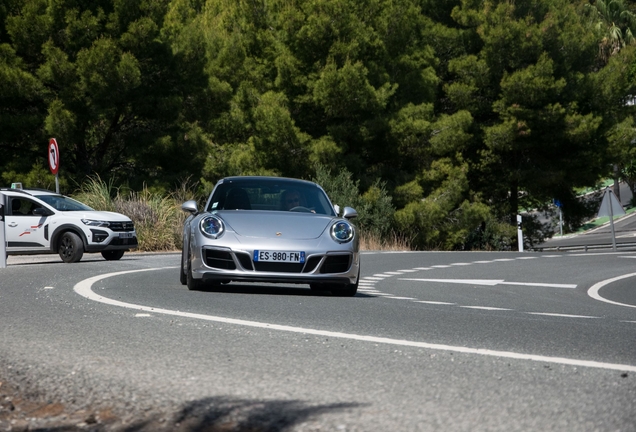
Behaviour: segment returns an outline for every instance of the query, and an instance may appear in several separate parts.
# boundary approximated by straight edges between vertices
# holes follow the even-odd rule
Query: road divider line
[[[629,372],[636,372],[636,366],[548,356],[465,347],[372,336],[313,329],[237,319],[194,313],[184,312],[133,304],[111,299],[97,294],[92,291],[92,285],[98,281],[112,277],[141,272],[154,271],[177,268],[178,267],[163,267],[122,271],[99,275],[81,281],[74,286],[74,292],[90,300],[112,305],[150,313],[162,314],[242,326],[325,337],[330,337],[357,341],[436,350],[520,360],[524,360],[580,367],[586,367]]]
[[[476,285],[488,286],[505,285],[526,286],[548,287],[553,288],[559,288],[574,289],[578,286],[575,284],[561,284],[545,283],[523,282],[508,282],[504,280],[495,280],[473,279],[434,279],[412,278],[398,278],[399,280],[428,282],[461,284]]]
[[[526,312],[527,314],[534,315],[547,316],[556,317],[575,318],[596,319],[600,319],[600,317],[590,316],[577,315],[567,314],[554,313],[538,312]]]

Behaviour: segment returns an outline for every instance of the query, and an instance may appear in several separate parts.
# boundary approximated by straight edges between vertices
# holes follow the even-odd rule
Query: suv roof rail
[[[0,191],[6,191],[20,193],[31,196],[32,194],[27,191],[23,189],[19,189],[3,187],[1,189],[0,187]]]
[[[2,187],[1,186],[0,191],[8,191],[22,193],[29,195],[34,195],[31,193],[35,191],[42,192],[46,192],[55,194],[55,192],[47,189],[39,188],[30,188],[20,189],[14,188]]]

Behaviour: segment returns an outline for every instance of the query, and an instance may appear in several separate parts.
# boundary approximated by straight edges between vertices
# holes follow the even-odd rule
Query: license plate
[[[119,234],[119,238],[131,238],[133,237],[133,233],[131,232],[122,232],[120,233]]]
[[[299,263],[305,263],[305,252],[289,251],[275,251],[259,250],[255,250],[253,256],[254,262],[276,262]]]

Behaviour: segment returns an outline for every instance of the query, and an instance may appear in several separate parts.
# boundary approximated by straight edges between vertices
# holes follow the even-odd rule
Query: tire
[[[356,295],[360,278],[360,270],[359,270],[357,279],[355,284],[346,284],[338,286],[338,288],[332,288],[331,291],[332,295],[340,297],[352,297]]]
[[[186,252],[185,245],[184,243],[184,247],[182,250],[181,260],[180,269],[180,275],[179,280],[182,285],[186,285],[187,281],[186,270],[184,266],[184,262],[186,258]]]
[[[78,235],[73,232],[68,231],[63,234],[61,238],[59,243],[58,252],[62,260],[66,263],[72,263],[80,261],[83,255],[84,251],[84,247],[83,243],[81,239]]]
[[[332,295],[340,297],[354,297],[357,292],[358,286],[357,282],[356,284],[351,284],[341,285],[337,288],[335,289],[331,289],[331,291]]]
[[[108,261],[114,261],[118,260],[122,258],[125,252],[124,250],[112,250],[108,251],[102,251],[101,253],[102,257]]]
[[[194,291],[198,291],[204,289],[204,282],[200,279],[195,279],[192,274],[191,263],[190,257],[188,256],[187,264],[186,281],[187,286],[189,290]]]

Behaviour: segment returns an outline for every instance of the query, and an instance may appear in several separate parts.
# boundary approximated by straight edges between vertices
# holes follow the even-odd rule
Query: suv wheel
[[[80,261],[82,257],[84,252],[84,248],[83,243],[81,239],[78,235],[70,231],[63,234],[59,245],[58,252],[62,260],[66,263],[72,263]]]
[[[108,251],[102,251],[101,254],[103,258],[109,261],[114,260],[118,260],[122,258],[125,252],[124,250],[112,250]]]

